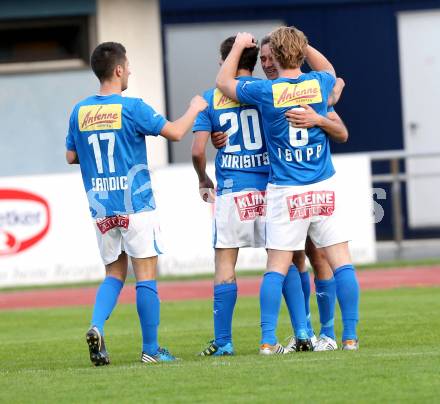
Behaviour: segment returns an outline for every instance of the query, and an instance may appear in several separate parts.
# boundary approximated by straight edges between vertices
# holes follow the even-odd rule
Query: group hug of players
[[[136,301],[143,337],[141,361],[151,363],[176,360],[175,356],[157,344],[160,306],[155,279],[157,258],[162,248],[154,201],[146,162],[145,135],[161,135],[171,140],[180,140],[191,126],[194,133],[192,155],[202,197],[206,202],[216,201],[213,225],[213,245],[215,252],[214,301],[213,305],[214,339],[199,355],[206,356],[233,355],[232,322],[237,296],[235,267],[240,247],[266,248],[268,257],[260,291],[261,337],[259,352],[264,355],[287,354],[296,351],[326,351],[338,348],[334,327],[335,304],[338,299],[343,324],[342,350],[357,350],[359,346],[357,332],[359,296],[359,287],[349,251],[349,225],[344,201],[338,192],[339,183],[331,160],[330,141],[345,142],[348,137],[347,129],[333,108],[341,94],[344,83],[336,75],[332,65],[321,53],[309,45],[305,34],[294,27],[280,27],[261,40],[261,50],[250,33],[240,33],[223,41],[220,47],[221,65],[216,81],[216,87],[205,92],[204,97],[195,96],[184,116],[170,123],[141,100],[120,96],[127,87],[129,69],[124,47],[115,43],[105,43],[98,46],[92,55],[91,66],[100,81],[100,93],[77,104],[72,113],[66,142],[68,162],[80,164],[100,249],[107,275],[97,292],[91,325],[86,337],[92,364],[101,365],[110,363],[104,340],[104,324],[115,306],[127,274],[127,255],[131,258],[136,278]],[[310,280],[305,264],[305,250],[312,264],[321,329],[316,336],[311,323],[309,304]],[[276,332],[282,297],[288,308],[294,334],[285,347],[280,344]],[[94,189],[95,177],[106,176],[126,176],[130,187],[103,193]],[[218,149],[215,161],[216,188],[206,172],[206,145],[210,138]],[[259,56],[266,80],[251,76]],[[92,110],[97,117],[91,126],[81,127],[84,115]],[[99,119],[96,111],[106,109],[105,119]],[[305,62],[311,68],[310,73],[300,71]],[[112,52],[125,56],[111,57]]]

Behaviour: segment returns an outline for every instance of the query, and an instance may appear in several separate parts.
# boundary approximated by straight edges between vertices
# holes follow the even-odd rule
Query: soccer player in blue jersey
[[[262,247],[264,242],[253,243],[248,241],[254,239],[264,239],[264,235],[260,215],[253,220],[240,218],[239,211],[229,202],[227,206],[224,202],[231,200],[244,191],[254,190],[253,184],[258,184],[260,189],[266,186],[269,172],[266,161],[263,171],[250,165],[246,167],[234,167],[233,161],[242,158],[255,158],[252,154],[267,154],[263,135],[260,148],[255,151],[246,143],[251,137],[255,138],[255,128],[261,133],[261,125],[251,121],[252,127],[242,119],[237,120],[237,124],[223,118],[235,115],[244,116],[243,110],[250,110],[249,106],[238,105],[225,97],[216,89],[210,89],[204,95],[211,106],[200,114],[193,128],[195,135],[193,143],[193,162],[199,177],[199,186],[207,199],[209,195],[208,189],[213,189],[213,183],[206,173],[206,159],[205,150],[207,141],[212,131],[225,130],[226,136],[225,147],[218,151],[216,158],[216,177],[218,185],[218,193],[215,222],[216,234],[216,270],[214,292],[214,329],[215,339],[201,355],[224,355],[233,353],[231,333],[232,315],[236,298],[235,269],[238,247]],[[296,330],[301,314],[296,313],[301,296],[298,292],[301,287],[302,282],[295,268],[292,268],[284,284],[283,290]],[[250,80],[256,62],[258,50],[254,48],[245,50],[239,61],[237,76],[240,80]],[[220,50],[222,61],[226,58],[232,47],[235,37],[230,37],[221,44]],[[262,353],[281,353],[282,349],[278,346],[263,348]],[[225,187],[224,183],[235,184],[234,195],[224,196],[225,192],[231,193],[231,185]],[[232,288],[234,293],[220,293],[221,289]],[[228,315],[222,316],[225,311],[218,310],[218,306],[227,308]],[[231,299],[231,304],[222,303],[221,299],[227,300]],[[230,286],[222,286],[222,283],[234,283]],[[230,144],[240,144],[240,147],[231,147]],[[226,212],[227,221],[222,220]],[[221,241],[227,236],[227,243]],[[228,337],[223,337],[222,332]],[[246,197],[250,194],[245,192]],[[341,129],[342,124],[337,129]]]
[[[232,339],[232,318],[237,296],[237,290],[235,269],[239,248],[250,247],[264,247],[265,192],[269,170],[269,165],[260,114],[255,107],[240,104],[223,95],[217,88],[206,91],[204,96],[210,107],[199,114],[193,127],[194,137],[192,149],[193,164],[199,178],[199,186],[205,201],[209,196],[206,191],[215,187],[206,172],[206,145],[212,131],[224,131],[227,135],[226,146],[218,151],[215,161],[217,189],[214,223],[213,245],[215,249],[214,305],[214,339],[206,349],[201,352],[202,356],[218,356],[235,354]],[[253,81],[252,73],[258,58],[258,48],[245,49],[240,58],[235,74],[239,81]],[[221,60],[225,60],[233,45],[235,37],[228,37],[220,46]],[[285,353],[284,348],[278,344],[270,353]]]
[[[333,273],[322,251],[316,248],[308,237],[306,243],[306,254],[302,251],[295,251],[292,264],[283,285],[283,294],[286,300],[292,320],[294,320],[293,310],[291,309],[296,301],[290,280],[295,278],[296,272],[299,272],[306,310],[308,334],[316,351],[332,350],[337,349],[334,333],[334,306],[335,298]],[[310,278],[305,263],[305,254],[309,259],[315,273],[315,284],[321,323],[321,329],[319,341],[315,336],[311,323],[309,300],[310,296]],[[331,126],[326,122],[326,133],[334,142],[343,142],[347,140],[348,136],[347,128],[331,105],[327,116],[335,124]],[[270,36],[265,36],[261,41],[260,60],[263,71],[268,79],[273,80],[278,78],[278,72],[274,65],[271,51],[269,46]],[[314,126],[322,123],[321,118],[311,107],[305,106],[307,110],[300,116],[306,127]],[[315,51],[310,59],[306,57],[306,61],[312,69],[319,70],[320,66],[328,62],[323,55]],[[335,104],[339,99],[344,86],[343,80],[338,78],[329,98],[329,105]],[[214,146],[219,149],[225,146],[228,136],[221,132],[216,132],[211,135]],[[289,339],[286,349],[290,351],[296,351],[296,340],[295,336]],[[288,120],[292,121],[298,118],[291,109],[286,114]]]
[[[305,263],[305,254],[309,259],[315,274],[315,281],[316,297],[320,314],[321,328],[319,341],[313,341],[315,351],[337,350],[337,345],[334,330],[334,304],[336,291],[333,273],[322,249],[317,249],[309,237],[306,238],[305,251],[294,251],[293,266],[297,268],[300,274],[306,307],[306,312],[308,320],[309,336],[311,328],[311,319],[309,302],[310,294],[310,278]],[[331,130],[327,129],[326,133],[330,139],[338,143],[345,142],[348,138],[348,131],[333,107],[338,102],[345,84],[342,79],[338,78],[329,97],[327,118],[338,124],[340,130]],[[298,112],[298,108],[286,111],[287,120],[301,129],[319,125],[321,116],[308,105],[302,105],[307,110]],[[275,66],[272,53],[270,49],[270,36],[268,35],[261,40],[260,60],[262,68],[267,78],[271,80],[278,79],[279,74]],[[306,57],[306,61],[312,70],[320,70],[321,66],[325,68],[325,58],[319,58],[315,60]],[[296,338],[291,338],[285,348],[295,349]]]
[[[104,341],[104,324],[113,311],[126,278],[128,257],[130,256],[136,278],[136,303],[142,331],[142,362],[151,363],[172,361],[176,359],[169,351],[158,345],[158,331],[160,311],[160,302],[157,291],[156,278],[157,257],[163,250],[160,231],[151,184],[146,151],[145,136],[163,136],[170,140],[180,140],[191,127],[198,113],[208,106],[200,95],[193,98],[188,109],[180,118],[173,122],[168,121],[140,99],[121,96],[122,91],[127,88],[130,69],[124,46],[118,43],[106,42],[96,47],[91,57],[91,66],[100,83],[99,94],[84,99],[75,106],[71,114],[66,144],[66,159],[69,164],[79,163],[101,254],[106,270],[106,276],[97,292],[90,328],[86,334],[91,362],[97,366],[110,364]]]
[[[334,274],[336,285],[346,292],[340,304],[344,319],[343,349],[352,350],[359,348],[357,334],[359,288],[348,247],[348,224],[344,214],[344,201],[338,196],[336,179],[329,148],[328,139],[321,127],[297,128],[286,123],[285,114],[288,110],[307,104],[321,115],[326,116],[328,99],[335,82],[335,73],[329,62],[326,71],[302,73],[300,69],[306,55],[308,42],[304,34],[293,27],[282,27],[271,33],[270,46],[280,78],[274,81],[242,82],[235,80],[234,72],[243,49],[255,46],[252,35],[245,33],[238,34],[232,50],[219,72],[216,85],[224,94],[240,102],[257,105],[262,115],[271,166],[267,197],[266,245],[268,249],[267,269],[260,294],[262,317],[262,344],[277,344],[275,332],[279,313],[282,286],[292,259],[293,251],[304,249],[305,241],[308,233],[316,246],[323,249]]]

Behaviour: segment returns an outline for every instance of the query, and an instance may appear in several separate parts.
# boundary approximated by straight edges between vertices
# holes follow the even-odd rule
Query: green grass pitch
[[[259,333],[259,311],[257,298],[238,298],[234,321],[234,342],[237,353],[236,357],[216,358],[200,358],[195,356],[206,344],[212,335],[211,302],[207,300],[162,303],[160,342],[183,360],[176,363],[151,365],[140,364],[140,333],[135,306],[123,304],[116,309],[106,327],[106,341],[113,363],[107,367],[93,368],[90,363],[84,337],[91,311],[91,307],[81,307],[0,312],[0,402],[132,402],[207,403],[211,402],[294,403],[319,402],[352,403],[375,402],[383,403],[418,402],[437,402],[440,396],[440,288],[385,290],[362,292],[360,330],[361,350],[357,352],[296,353],[280,357],[262,357],[258,355]],[[278,334],[281,341],[291,333],[289,320],[283,303]],[[317,318],[316,304],[312,296],[312,307],[315,325]],[[340,336],[340,320],[337,316],[337,332]]]

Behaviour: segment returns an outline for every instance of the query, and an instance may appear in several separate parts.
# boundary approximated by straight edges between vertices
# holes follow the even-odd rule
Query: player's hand
[[[250,48],[256,47],[256,41],[252,34],[245,32],[238,32],[236,36],[233,47],[240,47],[241,49]]]
[[[210,203],[214,203],[215,201],[215,194],[214,185],[211,179],[207,176],[206,177],[203,181],[199,181],[199,192],[202,199],[206,202]]]
[[[216,149],[219,149],[225,146],[228,138],[228,135],[224,132],[215,132],[211,133],[211,141],[213,145]]]
[[[320,125],[322,118],[314,109],[306,104],[301,106],[301,108],[293,108],[289,110],[285,113],[286,118],[290,125],[297,128],[309,128]]]
[[[208,107],[208,104],[204,98],[199,95],[197,95],[193,97],[190,103],[190,106],[195,109],[199,112],[203,111],[204,109]]]

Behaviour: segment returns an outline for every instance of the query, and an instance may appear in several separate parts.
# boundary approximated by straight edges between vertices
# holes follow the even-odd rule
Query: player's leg
[[[136,279],[136,305],[142,333],[142,350],[141,361],[147,363],[174,360],[175,358],[159,346],[158,339],[158,330],[160,322],[160,301],[158,295],[156,276],[157,256],[143,258],[136,258],[132,257],[132,264]]]
[[[214,341],[203,351],[201,352],[201,356],[212,356],[234,355],[234,350],[232,340],[232,319],[237,297],[237,287],[236,282],[235,267],[238,255],[238,248],[215,248],[215,274],[213,296]]]
[[[106,276],[97,291],[90,328],[86,334],[86,341],[88,345],[91,362],[97,366],[106,365],[110,363],[104,340],[104,326],[105,322],[110,316],[117,302],[121,290],[124,284],[127,273],[127,256],[121,249],[121,234],[119,229],[115,228],[102,232],[95,223],[96,235],[101,256],[105,265],[106,271]]]
[[[293,251],[304,249],[308,228],[311,222],[308,218],[292,220],[291,212],[286,208],[286,199],[297,193],[296,187],[279,187],[269,184],[266,191],[267,199],[266,228],[266,248],[268,252],[267,268],[261,285],[260,294],[261,321],[262,335],[260,353],[278,353],[276,331],[283,286],[289,267],[292,263]],[[299,275],[296,271],[295,289],[292,293],[300,296],[299,303],[295,307],[296,336],[301,343],[296,346],[297,350],[311,350],[311,344],[308,338],[307,323],[303,294]]]
[[[318,217],[310,228],[309,233],[312,240],[316,246],[324,251],[327,260],[334,274],[336,288],[336,292],[342,316],[343,324],[342,348],[347,350],[358,349],[358,338],[356,329],[359,318],[359,297],[360,293],[359,286],[349,250],[348,245],[350,238],[350,224],[348,218],[344,216],[346,212],[345,205],[347,202],[338,192],[337,176],[334,176],[329,179],[324,181],[316,186],[317,190],[326,189],[322,192],[333,192],[333,206],[324,206],[323,210],[326,214]]]
[[[278,342],[276,332],[282,295],[282,290],[284,281],[293,257],[293,252],[287,251],[268,249],[268,255],[267,266],[260,289],[261,328],[262,332],[260,351],[261,354],[265,354],[284,353],[284,349]],[[304,304],[302,300],[303,311],[305,316]],[[304,320],[304,332],[306,332],[306,326]]]
[[[136,279],[136,303],[142,334],[142,348],[141,361],[147,363],[163,362],[177,359],[167,351],[159,346],[158,339],[158,331],[160,320],[160,302],[158,294],[156,278],[157,264],[157,256],[161,254],[163,250],[161,239],[161,234],[157,216],[155,211],[148,211],[129,215],[129,227],[122,231],[125,251],[131,258],[134,272]]]
[[[315,351],[337,350],[337,346],[334,329],[334,318],[336,295],[336,285],[332,270],[326,259],[325,252],[321,249],[317,249],[309,237],[306,242],[306,253],[311,263],[315,273],[315,284],[316,296],[320,318],[321,327],[319,337],[315,347]]]
[[[359,285],[351,258],[348,246],[348,242],[342,242],[324,248],[327,259],[334,272],[337,294],[342,316],[343,326],[343,330],[342,341],[344,350],[354,350],[358,349],[358,345],[357,324],[359,320],[359,300],[360,292]]]
[[[308,338],[312,338],[314,335],[310,321],[310,309],[309,305],[310,287],[309,274],[306,272],[305,257],[304,251],[294,251],[293,263],[289,268],[283,284],[283,295],[286,302],[295,336],[291,338],[285,348],[292,351],[296,351],[296,343],[298,336],[298,330],[300,330],[302,326],[301,322],[304,311],[305,310]]]
[[[310,283],[310,275],[305,263],[306,252],[302,251],[295,251],[294,254],[293,264],[297,267],[301,280],[302,290],[304,295],[304,299],[307,318],[307,325],[309,336],[312,340],[313,344],[316,339],[311,322],[310,303],[311,286]],[[306,242],[306,250],[307,248],[307,240]]]
[[[94,306],[91,325],[97,327],[102,337],[104,334],[104,323],[110,316],[116,304],[127,275],[127,255],[122,251],[117,260],[109,264],[105,265],[106,273],[106,277],[98,289]]]

